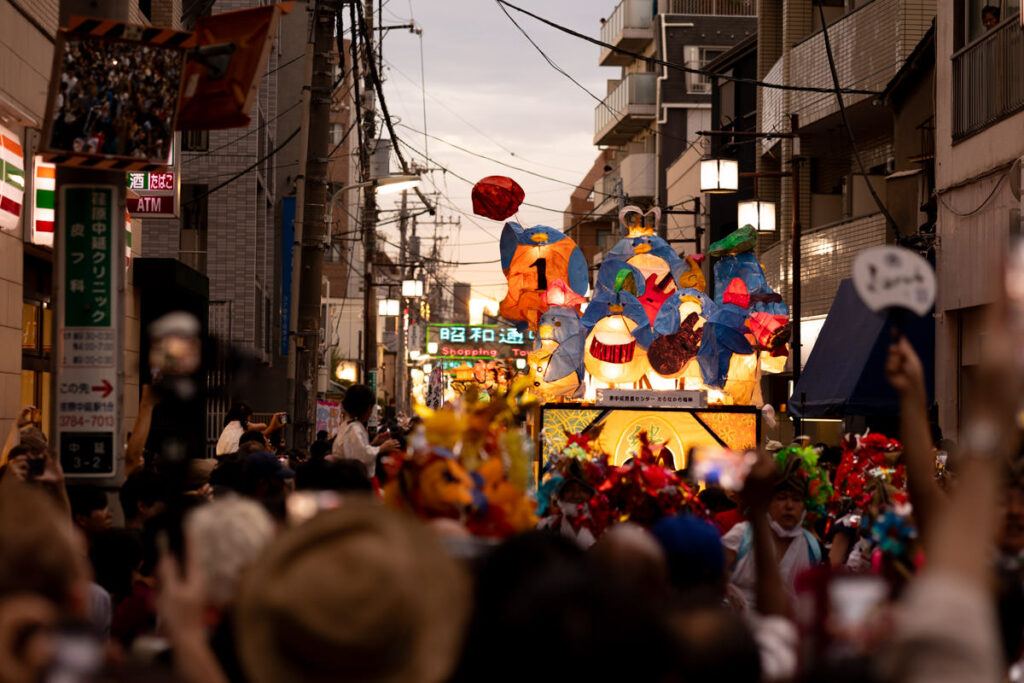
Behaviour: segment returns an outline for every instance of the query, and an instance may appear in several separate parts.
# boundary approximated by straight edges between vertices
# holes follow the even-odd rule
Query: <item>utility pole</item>
[[[364,286],[363,383],[371,385],[371,374],[376,373],[378,352],[377,335],[377,306],[374,288],[375,277],[377,204],[375,185],[371,183],[365,187],[361,223],[364,245]],[[371,180],[370,155],[376,136],[374,86],[370,65],[375,57],[372,42],[374,9],[372,0],[364,0],[365,32],[362,36],[364,64],[362,102],[356,104],[362,108],[363,143],[359,151],[361,177],[364,182]],[[355,5],[352,9],[354,31],[358,32],[359,23],[355,16]],[[372,383],[376,386],[376,378]]]
[[[396,391],[397,396],[396,407],[398,411],[408,412],[407,398],[408,388],[407,375],[408,371],[406,355],[406,339],[407,331],[405,323],[406,319],[405,313],[406,303],[406,296],[400,296],[401,305],[399,313],[397,334],[398,340]],[[403,190],[401,194],[400,215],[399,219],[400,239],[399,269],[400,280],[403,284],[411,271],[404,265],[407,260],[407,226],[408,222],[407,191]]]
[[[315,5],[313,20],[313,50],[312,77],[309,92],[309,108],[306,168],[302,183],[304,187],[298,317],[296,331],[296,371],[294,412],[295,424],[295,447],[306,448],[312,441],[312,432],[315,425],[315,413],[318,378],[323,253],[327,232],[326,214],[327,204],[327,175],[330,109],[332,102],[332,69],[336,0],[322,0]]]

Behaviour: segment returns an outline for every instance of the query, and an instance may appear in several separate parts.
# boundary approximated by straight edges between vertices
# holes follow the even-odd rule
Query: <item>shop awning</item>
[[[840,418],[851,415],[894,415],[898,413],[897,396],[885,378],[884,369],[891,338],[890,324],[882,317],[871,312],[858,297],[850,279],[842,281],[820,333],[787,407],[788,413],[801,418]],[[919,317],[907,312],[901,321],[901,328],[919,354],[925,371],[929,402],[933,394],[934,372],[934,321],[931,315]]]

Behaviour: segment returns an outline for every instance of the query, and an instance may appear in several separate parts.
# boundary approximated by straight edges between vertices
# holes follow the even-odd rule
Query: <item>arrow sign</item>
[[[106,398],[110,395],[114,388],[106,378],[104,378],[101,385],[91,387],[92,391],[101,393],[102,394],[101,398]]]

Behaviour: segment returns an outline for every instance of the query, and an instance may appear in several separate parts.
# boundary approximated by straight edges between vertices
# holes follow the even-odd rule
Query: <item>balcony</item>
[[[652,6],[650,0],[622,0],[601,28],[600,35],[601,41],[619,48],[636,52],[642,51],[655,38],[651,12]],[[633,62],[633,57],[602,47],[599,59],[600,66],[621,66]]]
[[[930,27],[935,13],[936,0],[873,0],[842,16],[828,26],[829,38],[833,48],[839,82],[846,87],[882,92]],[[834,85],[825,58],[824,34],[819,29],[792,47],[790,52],[788,82],[831,89]],[[787,111],[800,111],[800,126],[806,126],[839,113],[835,97],[808,92],[793,92],[786,106]],[[847,107],[872,100],[873,95],[849,95],[843,99]],[[882,109],[875,111],[882,118]]]
[[[727,16],[756,16],[756,0],[659,0],[659,13],[670,14]]]
[[[952,121],[952,136],[955,141],[962,140],[1024,107],[1024,41],[1018,18],[1014,16],[1009,18],[978,41],[956,52],[952,59],[953,104]]]
[[[602,103],[595,108],[595,130],[594,145],[615,146],[624,144],[654,120],[656,113],[656,85],[657,73],[636,73],[627,75]]]
[[[632,201],[641,198],[653,198],[656,193],[656,157],[654,153],[634,153],[626,156],[621,163],[620,170],[623,181],[623,191]]]

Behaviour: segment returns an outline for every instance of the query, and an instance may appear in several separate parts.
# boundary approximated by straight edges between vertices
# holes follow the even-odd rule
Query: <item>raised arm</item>
[[[149,384],[143,386],[140,401],[139,408],[125,452],[125,475],[129,476],[135,471],[143,467],[144,463],[143,455],[146,442],[150,431],[153,411],[159,400]]]
[[[908,487],[922,540],[926,540],[932,529],[937,511],[943,507],[946,497],[935,480],[935,467],[933,446],[927,413],[927,403],[923,366],[913,347],[906,338],[901,336],[890,348],[886,366],[887,378],[898,394],[900,401],[900,432],[903,445],[903,461],[907,471]]]
[[[762,453],[748,475],[743,489],[743,499],[749,508],[749,517],[753,539],[752,549],[756,572],[755,582],[757,611],[763,615],[789,616],[790,612],[789,598],[783,584],[768,519],[768,511],[777,474],[777,470],[771,458],[766,454]]]
[[[0,455],[0,466],[6,465],[7,463],[10,450],[19,443],[20,437],[20,430],[30,422],[32,413],[36,408],[30,405],[24,407],[19,413],[15,420],[12,424]]]

